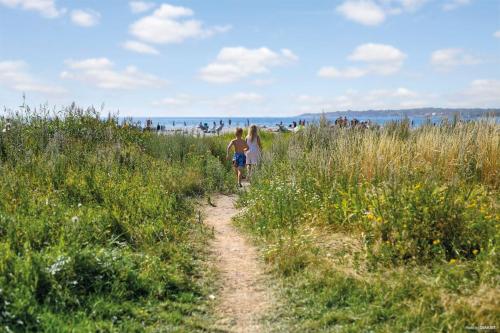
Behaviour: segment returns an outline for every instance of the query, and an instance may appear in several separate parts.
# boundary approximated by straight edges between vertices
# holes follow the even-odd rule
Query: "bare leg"
[[[239,184],[239,169],[235,164],[234,169],[236,176],[237,181]]]
[[[251,164],[247,164],[247,178],[249,182],[251,177],[252,171],[252,166]]]
[[[242,172],[242,168],[237,168],[237,176],[238,184],[241,188],[241,180]]]

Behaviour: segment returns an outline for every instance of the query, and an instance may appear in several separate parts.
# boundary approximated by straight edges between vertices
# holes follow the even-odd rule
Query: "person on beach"
[[[237,128],[235,132],[236,139],[234,139],[228,144],[226,152],[226,159],[229,160],[229,153],[232,147],[234,147],[234,153],[232,161],[237,176],[237,180],[239,187],[242,187],[241,181],[242,177],[242,172],[245,167],[246,161],[245,151],[249,149],[248,145],[242,138],[243,132],[243,128]]]
[[[262,146],[260,138],[258,134],[258,130],[256,125],[249,126],[248,134],[246,138],[246,141],[248,148],[246,152],[247,178],[250,179],[252,173],[252,169],[259,164],[261,156]]]

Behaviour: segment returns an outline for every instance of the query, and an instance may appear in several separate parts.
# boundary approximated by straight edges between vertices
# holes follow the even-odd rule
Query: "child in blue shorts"
[[[230,160],[229,159],[229,154],[231,147],[234,147],[234,155],[232,160],[237,176],[237,181],[239,186],[242,187],[241,181],[242,175],[242,171],[246,165],[246,158],[245,151],[248,150],[248,145],[245,140],[242,139],[243,132],[243,128],[237,128],[235,133],[236,137],[228,144],[226,152],[226,159]]]

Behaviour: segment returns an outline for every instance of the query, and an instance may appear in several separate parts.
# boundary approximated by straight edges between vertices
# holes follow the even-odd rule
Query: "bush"
[[[0,122],[0,325],[3,329],[18,331],[66,331],[74,327],[79,331],[118,331],[143,330],[146,326],[188,327],[189,315],[198,308],[202,291],[198,280],[199,268],[195,263],[202,254],[199,248],[208,237],[195,222],[195,211],[191,198],[212,191],[221,190],[230,191],[230,168],[219,163],[221,156],[217,141],[186,136],[161,136],[129,126],[118,126],[116,119],[101,120],[97,113],[72,106],[59,116],[25,113],[12,116],[8,128],[5,119]],[[182,319],[169,322],[177,312],[174,306],[161,310],[166,304],[188,303]],[[151,312],[147,320],[143,319],[146,309]]]

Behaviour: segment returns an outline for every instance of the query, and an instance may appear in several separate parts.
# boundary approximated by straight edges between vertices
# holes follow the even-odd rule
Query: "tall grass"
[[[499,184],[500,174],[500,126],[493,121],[431,125],[412,129],[404,123],[387,125],[383,128],[367,130],[330,127],[326,121],[308,127],[302,132],[288,138],[277,138],[253,181],[252,188],[242,196],[241,203],[247,207],[239,222],[266,243],[266,258],[290,285],[291,319],[299,330],[332,330],[349,331],[358,329],[387,331],[410,330],[465,330],[465,326],[477,323],[498,323],[498,303],[490,297],[476,310],[472,300],[485,294],[498,295],[498,242],[500,238]],[[378,309],[389,301],[398,303],[381,315]],[[428,295],[425,301],[418,298],[419,293]],[[307,302],[310,307],[298,306]]]
[[[203,257],[207,236],[198,220],[191,197],[213,191],[231,191],[230,168],[219,163],[225,155],[223,143],[213,139],[197,139],[185,136],[160,136],[131,127],[117,125],[116,118],[102,121],[97,113],[72,106],[59,115],[22,113],[0,121],[0,327],[7,331],[87,332],[94,331],[197,330],[206,325],[203,315],[205,290],[201,283],[199,262]]]

